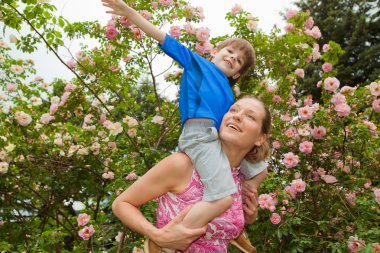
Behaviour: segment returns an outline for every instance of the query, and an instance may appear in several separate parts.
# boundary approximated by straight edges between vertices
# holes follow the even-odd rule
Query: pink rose
[[[331,175],[322,175],[321,177],[326,183],[331,184],[338,182],[338,180],[336,179],[337,178]]]
[[[341,104],[346,103],[346,99],[345,96],[340,93],[335,93],[337,94],[334,94],[331,100],[331,101],[335,106]]]
[[[294,179],[296,180],[292,180],[291,185],[291,187],[297,191],[298,192],[304,192],[306,187],[306,183],[301,179]]]
[[[285,153],[284,156],[283,162],[286,167],[288,168],[292,168],[296,166],[299,162],[299,160],[298,156],[293,154],[292,152],[287,152],[289,153]]]
[[[17,86],[15,85],[17,84],[11,83],[7,83],[6,88],[9,92],[15,91]]]
[[[272,223],[272,224],[276,225],[280,223],[281,221],[281,216],[277,213],[272,213],[270,220]]]
[[[298,12],[297,10],[292,9],[288,9],[285,14],[286,19],[290,19],[294,17]]]
[[[55,119],[55,117],[50,115],[49,113],[44,113],[46,114],[42,114],[40,118],[40,122],[43,124],[45,124],[45,125],[50,123],[51,120]]]
[[[309,154],[312,152],[313,144],[314,143],[307,141],[303,141],[305,142],[300,143],[299,148],[300,151],[304,153]]]
[[[311,29],[312,30],[306,29],[305,33],[310,36],[314,38],[315,39],[317,39],[321,37],[321,33],[319,27],[315,26]]]
[[[380,94],[380,83],[372,82],[369,86],[369,88],[371,92],[371,94],[375,96],[379,96]]]
[[[281,147],[281,145],[278,141],[274,141],[272,144],[272,147],[277,150]]]
[[[107,26],[106,31],[105,33],[107,38],[111,40],[114,40],[117,36],[119,33],[115,27],[113,26]]]
[[[304,71],[305,70],[301,68],[297,68],[295,71],[295,74],[300,77],[303,78],[304,78],[305,74]]]
[[[137,173],[136,175],[135,171],[133,171],[129,173],[125,178],[127,180],[133,180],[137,179]]]
[[[340,82],[337,78],[333,77],[327,77],[324,81],[324,87],[327,91],[332,92],[334,92],[339,88]]]
[[[195,32],[195,30],[190,23],[187,23],[183,25],[184,28],[189,35],[193,35]]]
[[[196,30],[196,36],[198,41],[203,42],[208,41],[210,34],[209,36],[209,31],[211,31],[207,28],[201,27]]]
[[[78,87],[76,85],[72,84],[67,84],[64,89],[66,92],[70,92],[76,89]]]
[[[26,126],[30,124],[32,120],[31,116],[30,115],[26,113],[21,111],[17,111],[15,114],[16,119],[18,123],[22,126]]]
[[[70,59],[70,60],[66,62],[66,64],[70,69],[74,68],[77,64],[77,63],[74,59]]]
[[[153,117],[151,121],[152,122],[156,124],[162,125],[164,122],[164,118],[161,116],[156,115],[156,116]]]
[[[311,133],[314,139],[324,139],[324,137],[326,134],[326,128],[322,126],[317,126],[319,127],[314,127],[311,131]]]
[[[322,66],[322,70],[325,72],[330,72],[332,69],[332,64],[328,62],[325,62]]]
[[[196,46],[196,50],[199,54],[204,55],[202,54],[210,53],[212,51],[213,47],[213,46],[210,42],[206,41],[207,42],[202,42],[198,43],[197,41]]]
[[[285,32],[287,32],[288,33],[293,31],[295,27],[294,24],[290,23],[287,23],[284,28]]]
[[[232,7],[230,14],[231,13],[232,16],[234,16],[239,13],[242,12],[242,7],[240,5],[236,4]]]
[[[130,27],[130,28],[135,38],[139,40],[143,38],[143,34],[142,30],[141,30],[137,27],[133,25],[131,26]]]
[[[330,50],[330,45],[328,44],[324,44],[322,48],[323,52],[326,52]]]
[[[285,191],[290,195],[292,199],[295,199],[297,194],[296,188],[295,190],[293,187],[292,187],[288,185],[288,186],[285,187]]]
[[[304,100],[304,105],[307,106],[305,105],[312,106],[312,101],[313,101],[311,96],[309,96],[305,99]]]
[[[170,28],[170,32],[169,32],[171,36],[177,39],[181,36],[181,30],[179,26],[171,26]]]
[[[276,103],[282,102],[280,101],[282,100],[281,97],[279,95],[274,95],[272,99],[273,102]]]
[[[313,116],[313,112],[314,112],[313,108],[309,106],[304,106],[306,107],[302,107],[298,109],[298,114],[300,118],[300,119],[305,120],[311,119]]]
[[[310,17],[306,20],[305,24],[305,28],[308,29],[312,29],[314,25],[314,21],[312,17]]]
[[[334,110],[338,113],[336,114],[340,117],[344,117],[348,115],[349,115],[350,111],[351,111],[351,107],[345,103],[343,103],[336,105],[334,108]]]
[[[85,213],[80,213],[77,218],[77,219],[78,226],[85,226],[89,221],[91,217],[91,216]]]
[[[168,6],[173,4],[173,1],[171,0],[159,0],[159,3],[164,6]]]
[[[89,225],[91,226],[87,226],[82,229],[78,232],[78,234],[83,240],[87,240],[94,234],[95,230],[93,227],[93,225]]]
[[[378,100],[374,100],[372,103],[373,110],[378,113],[380,112],[380,99],[376,99]]]

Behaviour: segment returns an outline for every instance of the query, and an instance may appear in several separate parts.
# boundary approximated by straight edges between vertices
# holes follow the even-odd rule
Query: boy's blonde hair
[[[239,71],[240,76],[238,78],[234,79],[231,77],[228,78],[231,86],[235,84],[238,80],[251,66],[255,66],[256,62],[255,50],[254,49],[250,42],[244,39],[240,38],[228,38],[217,45],[215,49],[219,51],[225,47],[230,46],[237,49],[241,50],[244,54],[244,63],[240,70]]]

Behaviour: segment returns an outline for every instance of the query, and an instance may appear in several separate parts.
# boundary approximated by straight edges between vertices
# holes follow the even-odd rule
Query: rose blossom
[[[357,235],[353,236],[350,236],[349,239],[348,244],[347,246],[350,251],[354,253],[358,253],[359,252],[359,248],[360,246],[364,246],[365,244],[363,240],[357,237]]]
[[[135,128],[131,128],[129,129],[128,129],[127,133],[129,137],[133,138],[136,137],[137,133],[137,130]]]
[[[234,16],[239,13],[242,12],[242,7],[240,5],[236,4],[232,7],[230,14],[231,13],[232,16]]]
[[[274,141],[272,144],[272,147],[277,150],[281,147],[281,145],[278,141]]]
[[[173,4],[173,1],[171,0],[159,0],[159,3],[164,6],[168,6]]]
[[[4,174],[8,172],[9,164],[6,162],[0,162],[0,174]]]
[[[152,13],[148,12],[150,11],[145,10],[141,10],[140,13],[141,17],[142,16],[147,20],[148,20],[152,17]]]
[[[113,26],[107,26],[105,33],[107,38],[111,40],[114,40],[117,36],[119,33],[115,27]]]
[[[322,175],[321,177],[326,183],[331,184],[338,182],[338,180],[336,179],[337,178],[331,175]]]
[[[312,29],[312,28],[314,25],[314,21],[312,17],[310,17],[306,20],[305,24],[305,28],[308,29]]]
[[[156,124],[162,125],[164,122],[164,118],[161,116],[156,115],[156,116],[153,117],[151,121],[152,122]]]
[[[258,22],[255,20],[251,20],[253,19],[249,20],[248,19],[247,26],[248,30],[252,32],[256,31],[258,26]]]
[[[138,125],[138,121],[134,118],[129,116],[126,116],[123,120],[123,122],[127,124],[129,127],[133,127],[137,125]]]
[[[294,17],[298,12],[297,10],[292,9],[288,9],[285,14],[286,19],[290,19]]]
[[[331,63],[327,62],[325,62],[322,66],[322,70],[325,72],[330,72],[331,71],[333,67]]]
[[[279,95],[274,95],[272,99],[273,102],[276,103],[282,102],[280,101],[282,100],[281,97]]]
[[[30,115],[26,113],[21,111],[17,111],[15,114],[16,119],[19,124],[23,126],[26,126],[30,124],[32,120],[31,116]]]
[[[50,115],[49,113],[44,113],[46,114],[42,114],[40,118],[40,122],[43,124],[45,124],[45,125],[50,123],[51,120],[55,119],[55,117]]]
[[[315,111],[309,106],[304,106],[306,107],[302,107],[298,109],[298,114],[300,118],[300,119],[305,120],[311,119],[313,117],[313,113]]]
[[[209,34],[210,30],[207,28],[201,27],[196,30],[196,36],[198,41],[203,42],[208,41],[210,35]]]
[[[372,82],[369,86],[369,88],[371,92],[371,94],[375,96],[379,96],[380,94],[380,83]]]
[[[312,152],[313,144],[314,143],[307,141],[303,141],[305,142],[300,143],[299,148],[300,151],[304,153],[309,154]]]
[[[348,115],[349,115],[350,111],[351,111],[351,107],[345,103],[343,103],[336,105],[334,108],[334,110],[338,113],[336,114],[340,117],[344,117]]]
[[[373,110],[378,113],[380,112],[380,99],[376,99],[378,100],[374,100],[372,103]]]
[[[93,227],[93,225],[89,225],[91,226],[87,226],[82,229],[78,232],[78,234],[83,240],[87,240],[94,234],[95,230]]]
[[[328,44],[324,44],[322,48],[323,52],[326,52],[330,50],[330,45]]]
[[[295,27],[294,24],[290,23],[287,23],[284,28],[285,32],[289,33],[289,32],[293,31]]]
[[[133,171],[129,173],[125,178],[127,180],[133,180],[137,179],[137,173],[136,175],[135,171]]]
[[[23,68],[21,66],[17,65],[12,65],[10,69],[12,73],[13,71],[13,73],[18,75],[21,74],[23,72]]]
[[[301,68],[297,68],[295,71],[295,74],[300,77],[303,78],[304,78],[305,74],[304,71],[305,70]]]
[[[375,196],[375,199],[378,204],[380,204],[380,188],[376,189],[373,191],[373,192]]]
[[[286,167],[288,168],[292,168],[296,166],[299,162],[299,160],[298,156],[293,154],[292,152],[287,152],[289,153],[285,153],[284,156],[283,162]]]
[[[85,213],[80,213],[77,218],[78,227],[79,226],[85,226],[89,221],[91,216]]]
[[[181,30],[179,26],[172,26],[171,25],[170,30],[169,32],[171,36],[177,39],[181,36]]]
[[[319,127],[314,127],[311,131],[311,133],[314,139],[324,139],[324,137],[326,134],[326,128],[322,126],[317,126]]]
[[[296,180],[292,180],[291,185],[291,187],[297,191],[298,192],[304,192],[306,187],[306,183],[301,179],[294,179]]]
[[[280,223],[281,221],[281,216],[277,213],[272,213],[270,220],[271,220],[272,224],[276,225]]]
[[[334,92],[339,88],[340,82],[337,78],[333,77],[327,77],[324,81],[324,87],[327,91],[332,92]]]
[[[293,187],[292,187],[288,185],[288,186],[285,187],[285,191],[290,195],[292,199],[295,199],[297,194],[296,188],[295,190]]]
[[[346,99],[345,96],[340,93],[335,93],[337,94],[334,94],[331,100],[332,103],[336,106],[336,105],[346,103]]]
[[[7,83],[6,88],[9,92],[15,91],[17,87],[17,85],[13,83]]]

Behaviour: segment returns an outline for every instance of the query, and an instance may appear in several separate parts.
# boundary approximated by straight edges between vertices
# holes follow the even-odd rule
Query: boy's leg
[[[204,187],[204,192],[203,201],[196,204],[189,212],[184,221],[185,226],[194,228],[203,226],[211,220],[224,212],[229,208],[233,201],[232,194],[238,191],[233,179],[229,162],[221,147],[217,131],[211,122],[192,122],[185,124],[179,142],[179,146],[180,150],[186,153],[191,159],[196,170],[199,174]]]

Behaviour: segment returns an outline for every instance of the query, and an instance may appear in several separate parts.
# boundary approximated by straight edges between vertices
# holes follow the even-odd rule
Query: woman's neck
[[[226,155],[229,161],[231,168],[234,168],[240,166],[241,162],[244,158],[248,152],[248,150],[245,150],[235,146],[227,146],[222,143],[222,147],[223,151]]]

